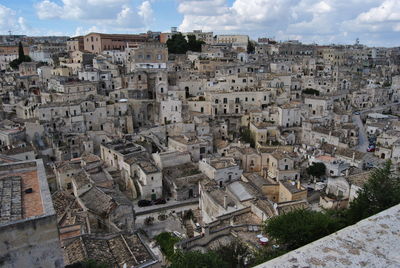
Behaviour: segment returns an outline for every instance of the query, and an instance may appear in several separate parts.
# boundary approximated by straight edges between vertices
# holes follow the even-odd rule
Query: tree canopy
[[[249,39],[247,46],[247,53],[251,54],[255,52],[255,43],[254,41],[250,41]]]
[[[220,258],[224,261],[227,267],[231,267],[242,268],[247,267],[248,262],[253,258],[251,250],[245,245],[237,240],[233,240],[232,242],[226,245],[223,245],[216,249],[215,251]]]
[[[324,175],[325,175],[326,171],[326,167],[324,163],[320,163],[314,162],[307,168],[307,173],[312,176],[319,178]]]
[[[30,57],[24,54],[24,51],[23,46],[21,42],[19,42],[18,57],[18,58],[14,60],[9,63],[10,67],[14,69],[17,69],[22,62],[30,62],[32,61]]]
[[[321,93],[317,90],[311,88],[307,88],[303,90],[302,93],[305,94],[319,96],[320,94]]]
[[[174,244],[178,242],[180,239],[168,232],[163,232],[156,236],[155,239],[160,247],[162,251],[168,260],[172,260],[174,255]]]
[[[339,226],[337,220],[322,212],[313,211],[304,209],[299,209],[272,218],[268,220],[265,226],[265,231],[269,236],[271,238],[277,241],[281,245],[285,245],[289,250],[295,249],[332,233],[338,230]]]
[[[249,143],[250,143],[250,146],[254,148],[255,147],[255,143],[254,134],[253,136],[249,128],[243,128],[241,131],[241,138],[244,142]]]
[[[358,194],[358,197],[351,203],[347,213],[349,224],[351,224],[373,215],[393,206],[400,203],[400,177],[391,173],[391,169],[392,165],[390,161],[386,162],[384,167],[375,169],[372,172],[368,180]]]
[[[188,35],[187,40],[181,33],[177,33],[172,36],[172,38],[167,41],[168,52],[174,54],[184,54],[188,51],[201,52],[201,47],[204,42],[199,40],[196,40],[196,36],[194,35]]]
[[[227,265],[217,253],[213,251],[209,251],[205,253],[202,253],[198,251],[189,251],[187,252],[178,252],[174,255],[173,259],[169,268],[200,268],[213,267],[217,267],[221,268],[228,267]]]
[[[280,244],[286,246],[291,250],[297,248],[334,232],[349,225],[355,224],[359,221],[371,216],[400,203],[400,177],[391,172],[391,162],[389,161],[381,168],[377,168],[373,170],[369,178],[362,188],[358,193],[358,196],[350,204],[349,209],[337,210],[328,210],[323,212],[319,212],[308,210],[297,210],[269,219],[266,223],[264,228],[266,233]]]

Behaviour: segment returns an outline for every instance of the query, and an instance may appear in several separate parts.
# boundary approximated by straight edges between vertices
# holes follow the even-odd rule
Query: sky
[[[73,36],[85,34],[92,32],[115,33],[140,33],[148,30],[165,32],[169,31],[171,26],[176,26],[181,31],[190,31],[195,30],[212,31],[216,34],[246,34],[256,41],[258,37],[271,37],[278,41],[283,41],[296,39],[304,43],[333,44],[353,44],[358,37],[361,43],[370,46],[400,46],[400,0],[0,0],[0,34],[8,34],[9,30],[14,34],[39,35],[64,35]]]

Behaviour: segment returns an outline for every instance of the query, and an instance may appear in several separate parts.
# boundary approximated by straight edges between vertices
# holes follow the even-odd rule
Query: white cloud
[[[14,33],[26,34],[27,32],[32,30],[31,28],[26,22],[25,18],[21,17],[18,17],[16,11],[13,10],[5,6],[0,4],[0,32],[7,33],[5,32],[11,31]]]
[[[139,6],[133,6],[131,0],[89,0],[85,1],[79,0],[62,0],[61,4],[48,0],[43,0],[35,5],[37,16],[41,19],[58,19],[77,20],[88,23],[103,29],[113,31],[123,31],[135,29],[143,29],[149,26],[152,21],[153,13],[151,3],[147,0],[141,2]]]
[[[145,24],[149,24],[154,20],[152,7],[150,2],[148,1],[144,1],[139,7],[138,15],[142,17],[142,18],[145,23]]]
[[[36,5],[37,14],[40,20],[41,19],[50,19],[62,17],[64,14],[63,8],[56,4],[56,3],[46,0],[41,2]]]
[[[375,41],[382,43],[379,36],[384,34],[378,32],[385,29],[386,35],[392,34],[391,39],[400,41],[395,31],[399,30],[400,8],[399,0],[275,0],[235,0],[230,4],[225,0],[218,0],[214,1],[208,0],[179,0],[178,10],[184,17],[179,27],[180,31],[189,31],[195,29],[201,29],[218,33],[225,32],[248,33],[251,37],[264,36],[271,36],[281,40],[297,38],[304,42],[320,42],[324,43],[337,42],[341,43],[354,41],[356,37],[364,38],[365,40],[375,38]]]
[[[398,0],[385,0],[382,4],[377,7],[371,8],[368,12],[364,12],[359,15],[358,16],[356,20],[360,22],[369,23],[381,22],[388,21],[400,21],[400,4]]]

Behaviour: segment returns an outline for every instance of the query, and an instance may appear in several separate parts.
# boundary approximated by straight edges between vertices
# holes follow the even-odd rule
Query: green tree
[[[247,46],[247,53],[252,54],[255,52],[255,42],[249,40]]]
[[[244,142],[249,143],[250,143],[250,146],[254,148],[255,146],[255,141],[254,137],[251,132],[249,128],[243,128],[241,132],[241,138]]]
[[[358,193],[358,197],[351,202],[349,210],[347,212],[347,216],[349,224],[353,224],[363,219],[373,215],[393,206],[400,203],[400,177],[392,174],[391,169],[392,165],[390,161],[387,161],[384,166],[373,170],[368,180]]]
[[[18,58],[14,60],[9,63],[10,67],[14,69],[17,69],[22,62],[30,62],[31,60],[32,59],[28,56],[24,54],[24,51],[23,46],[21,42],[19,42],[19,48],[18,50],[19,54]]]
[[[166,256],[167,260],[171,261],[173,259],[174,253],[174,244],[181,240],[169,232],[163,232],[156,236],[155,239],[160,247],[162,252]]]
[[[304,209],[299,209],[272,218],[267,221],[263,230],[273,239],[279,244],[288,248],[286,249],[292,250],[307,244],[332,233],[338,230],[340,227],[337,220],[322,212],[313,211]]]
[[[18,48],[19,57],[17,58],[21,59],[24,59],[25,57],[24,51],[23,47],[22,42],[19,42],[19,50]]]
[[[311,88],[307,88],[303,90],[302,93],[305,94],[319,96],[320,94],[321,93],[317,90]]]
[[[253,258],[252,258],[249,266],[255,266],[263,263],[273,259],[282,255],[288,252],[287,250],[281,249],[272,249],[268,247],[264,248],[263,248],[255,252]]]
[[[194,35],[188,35],[188,50],[195,52],[201,52],[202,44],[206,44],[205,43],[204,41],[196,40],[196,36]]]
[[[226,245],[223,245],[216,249],[215,252],[220,258],[224,260],[227,266],[227,267],[234,268],[242,268],[247,267],[247,263],[251,260],[252,254],[252,253],[248,247],[239,241],[235,240],[230,243]]]
[[[167,41],[168,52],[172,54],[184,54],[188,51],[189,47],[189,45],[186,39],[181,33],[177,33],[172,36],[172,38]]]
[[[319,178],[324,175],[325,175],[326,169],[326,167],[324,163],[318,163],[314,162],[306,170],[309,175]]]
[[[189,251],[187,252],[178,252],[174,255],[173,259],[169,268],[205,268],[212,267],[223,268],[228,267],[226,263],[222,259],[216,252],[211,251],[204,253],[197,251]]]

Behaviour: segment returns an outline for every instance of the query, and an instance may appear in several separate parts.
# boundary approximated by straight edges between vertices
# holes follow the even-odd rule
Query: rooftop
[[[156,261],[148,249],[143,243],[137,234],[114,234],[101,237],[92,235],[85,235],[67,240],[64,246],[64,256],[65,264],[68,265],[90,259],[96,260],[100,262],[105,263],[111,267],[124,267],[125,263],[129,267],[140,267],[143,265]]]
[[[199,171],[198,165],[191,162],[180,165],[166,168],[163,171],[164,175],[169,177],[173,179],[176,178],[183,178],[191,176],[198,174],[201,174],[200,169]]]
[[[306,191],[306,189],[300,186],[299,188],[298,185],[295,181],[280,181],[284,187],[288,190],[293,194],[294,193],[303,192],[301,191]]]
[[[250,188],[252,187],[246,183],[242,181],[237,181],[230,183],[227,187],[227,188],[238,200],[242,202],[245,201],[252,199],[253,199],[256,197],[256,193],[254,189]]]
[[[217,169],[230,168],[228,167],[238,166],[233,158],[214,158],[216,159],[211,159],[210,158],[209,163],[213,168]]]
[[[129,158],[124,161],[131,165],[134,164],[138,165],[146,174],[149,174],[159,172],[159,170],[155,164],[149,159],[139,156],[130,156]]]
[[[10,224],[16,221],[42,216],[51,215],[55,214],[48,187],[46,175],[42,160],[36,160],[32,161],[25,161],[12,163],[8,163],[0,165],[0,226]]]
[[[127,155],[142,152],[146,150],[141,146],[137,144],[131,143],[133,142],[119,141],[115,141],[103,144],[106,147],[119,153],[123,155]]]
[[[202,140],[201,140],[195,136],[192,136],[180,135],[178,136],[172,136],[168,139],[184,144],[189,145],[196,144],[202,142]]]

